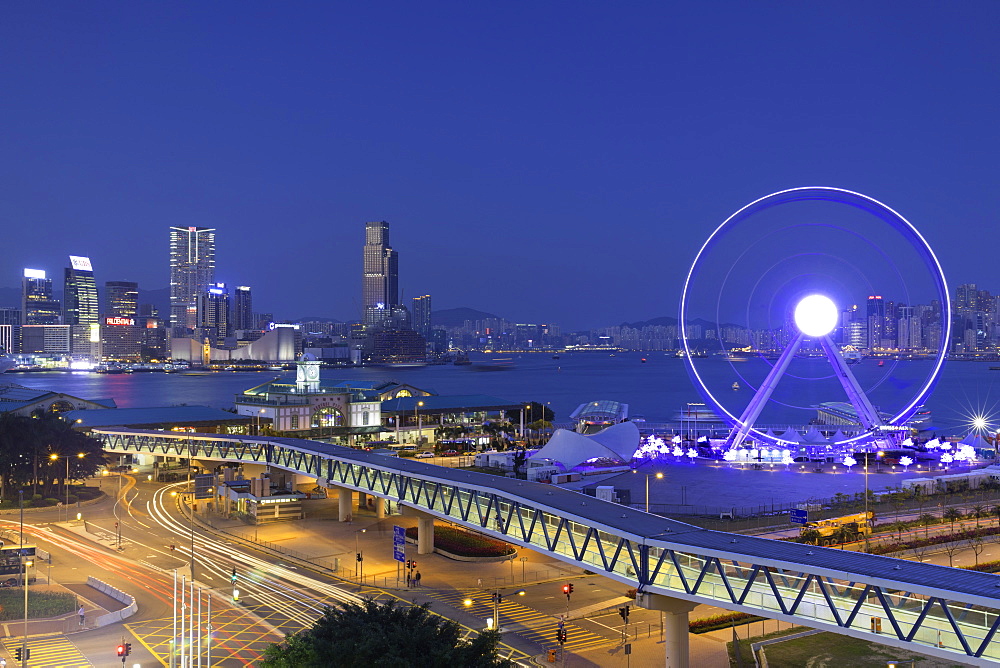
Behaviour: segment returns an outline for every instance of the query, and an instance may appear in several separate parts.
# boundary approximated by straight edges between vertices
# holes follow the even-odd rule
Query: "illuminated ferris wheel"
[[[758,428],[763,414],[775,403],[784,409],[783,418],[795,411],[816,410],[817,403],[838,393],[852,407],[860,433],[833,441],[832,446],[871,439],[884,430],[898,429],[919,409],[932,390],[944,361],[950,336],[950,301],[942,268],[926,240],[902,215],[871,197],[840,188],[806,187],[779,191],[750,203],[727,218],[706,240],[689,269],[681,299],[679,329],[690,376],[707,404],[732,427],[726,444],[735,448],[749,438],[759,442],[778,442],[773,433]],[[865,336],[868,353],[882,351],[888,333],[896,343],[905,335],[902,352],[897,349],[889,367],[859,366],[856,374],[842,348],[848,338]],[[884,314],[881,289],[895,295],[890,316]],[[913,305],[921,301],[937,305],[938,324],[931,326],[931,307]],[[696,334],[713,325],[714,339]],[[722,356],[732,372],[719,373]],[[867,295],[867,313],[855,305]],[[916,359],[908,366],[899,359]],[[912,313],[920,308],[919,321]]]

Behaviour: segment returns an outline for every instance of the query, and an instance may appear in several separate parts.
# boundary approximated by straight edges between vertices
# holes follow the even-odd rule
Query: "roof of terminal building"
[[[629,405],[612,400],[597,400],[581,404],[570,414],[570,418],[576,420],[599,419],[612,419],[618,422],[625,420],[628,416],[629,409]]]
[[[66,420],[87,428],[113,426],[182,424],[202,423],[247,422],[254,418],[206,406],[173,406],[165,407],[131,408],[73,410],[62,414]]]
[[[0,388],[0,412],[11,412],[51,398],[64,396],[113,409],[117,405],[112,398],[90,399],[85,399],[54,391],[27,387],[12,383],[1,383]]]
[[[546,484],[442,467],[416,460],[391,458],[360,450],[313,441],[290,438],[266,438],[268,442],[298,450],[385,468],[454,484],[474,486],[518,497],[526,502],[549,508],[567,517],[575,517],[589,526],[603,525],[622,533],[662,542],[683,552],[687,546],[692,553],[720,555],[724,558],[774,565],[791,570],[801,567],[808,572],[823,573],[838,579],[854,580],[859,576],[891,586],[904,586],[914,591],[934,591],[933,596],[952,592],[989,600],[995,608],[1000,601],[1000,586],[997,575],[881,556],[705,529],[585,495],[576,491]],[[202,434],[202,438],[244,440],[248,437]],[[177,435],[148,431],[150,437],[171,437]]]
[[[422,412],[472,411],[479,410],[511,410],[522,408],[524,404],[486,395],[437,395],[433,396],[399,397],[381,402],[381,409],[383,413],[404,413],[413,412],[418,409]],[[420,401],[423,405],[417,406]]]

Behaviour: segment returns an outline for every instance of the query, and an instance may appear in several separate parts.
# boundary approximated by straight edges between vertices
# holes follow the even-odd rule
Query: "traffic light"
[[[236,567],[233,567],[231,575],[231,583],[234,584],[237,582],[237,577],[238,579]]]
[[[569,588],[569,592],[571,595],[574,591],[574,584],[570,583],[568,586]]]
[[[497,604],[501,603],[502,601],[502,594],[498,592],[493,592],[491,595],[491,600]]]
[[[574,584],[569,583],[562,586],[562,591],[566,596],[568,601],[570,599],[570,595],[574,592]]]
[[[407,560],[406,563],[406,568],[408,569],[412,568],[412,560]]]
[[[557,629],[557,640],[560,644],[564,644],[567,639],[567,631],[564,629]]]
[[[131,652],[132,648],[131,643],[125,643],[124,648],[124,656],[129,656]]]
[[[618,609],[620,616],[627,625],[630,612],[630,606],[626,605]]]
[[[117,653],[117,656],[122,657],[126,656],[125,655],[125,645],[123,644],[119,644],[116,649]]]
[[[357,552],[356,555],[356,561],[358,562],[362,562],[363,560],[362,554],[361,552]]]
[[[17,647],[16,649],[15,647],[15,657],[16,661],[21,662],[23,659],[22,649],[21,647]]]
[[[417,564],[416,560],[413,560],[412,559],[410,568],[412,569],[416,569],[417,568]]]

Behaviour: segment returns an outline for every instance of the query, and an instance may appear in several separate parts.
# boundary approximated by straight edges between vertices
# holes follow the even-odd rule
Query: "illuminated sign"
[[[135,322],[134,318],[120,317],[108,317],[104,320],[107,325],[122,326],[134,326]]]
[[[100,327],[98,323],[93,323],[89,325],[89,341],[92,343],[98,343],[101,341],[100,332]]]
[[[86,271],[93,271],[91,261],[88,257],[74,256],[70,255],[69,257],[72,269]]]
[[[46,274],[44,270],[31,269],[25,268],[24,271],[24,278],[42,279],[46,279]]]

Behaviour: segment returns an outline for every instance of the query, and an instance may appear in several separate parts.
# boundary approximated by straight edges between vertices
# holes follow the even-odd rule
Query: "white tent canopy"
[[[571,469],[591,459],[600,458],[620,461],[626,464],[631,461],[640,443],[639,430],[633,422],[621,422],[592,435],[584,435],[564,429],[557,429],[547,444],[531,457],[531,461],[549,460],[557,462],[567,469]]]

